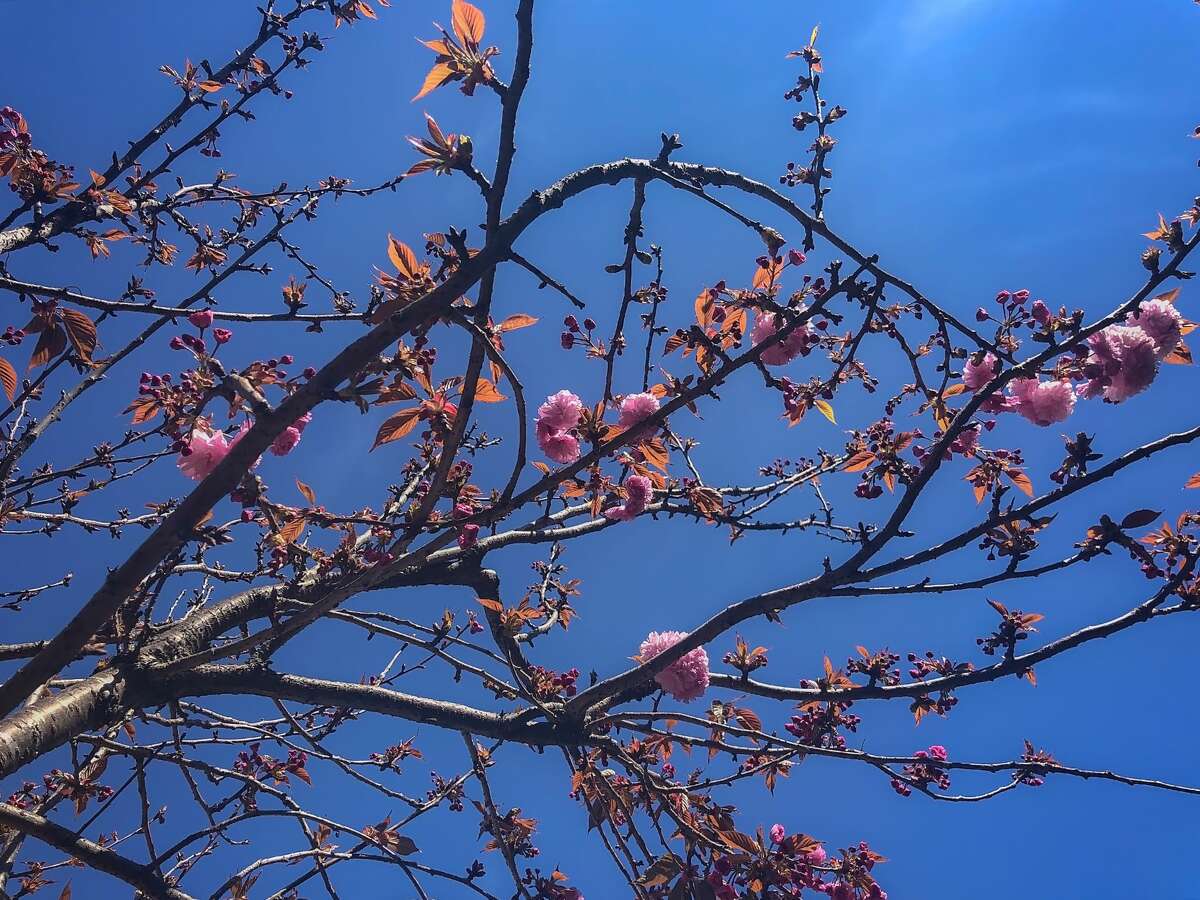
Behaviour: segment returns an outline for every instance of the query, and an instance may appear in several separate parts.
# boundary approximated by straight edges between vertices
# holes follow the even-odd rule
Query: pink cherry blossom
[[[194,326],[200,329],[205,329],[212,325],[214,318],[213,312],[209,309],[205,309],[193,313],[188,316],[188,321]]]
[[[177,466],[185,476],[195,481],[201,481],[211,473],[250,428],[249,423],[245,422],[230,441],[221,430],[209,430],[206,424],[199,428],[194,428],[188,440],[187,453],[181,453],[177,461]]]
[[[786,836],[786,829],[781,823],[775,823],[770,830],[769,835],[772,842],[778,844],[782,842]]]
[[[293,426],[289,426],[275,438],[270,448],[273,455],[280,456],[284,456],[291,452],[298,444],[301,438],[301,432]]]
[[[811,850],[805,854],[805,861],[811,865],[820,866],[824,864],[827,858],[827,853],[822,845],[818,845],[815,849]]]
[[[642,440],[649,436],[651,432],[650,428],[636,429],[637,425],[659,409],[659,399],[650,393],[644,392],[625,396],[620,405],[618,425],[630,433],[630,440]]]
[[[1121,326],[1110,326],[1088,338],[1088,344],[1091,351],[1084,369],[1090,380],[1080,391],[1082,396],[1093,397],[1101,395],[1110,402],[1119,403],[1145,390],[1157,374],[1158,346],[1152,337],[1139,327]]]
[[[570,431],[557,431],[539,422],[536,432],[538,443],[544,454],[555,462],[562,464],[570,464],[579,459],[581,453],[578,439]]]
[[[1183,318],[1173,304],[1165,300],[1155,299],[1143,303],[1138,311],[1127,317],[1127,324],[1140,327],[1157,345],[1157,358],[1161,360],[1175,350],[1182,338]]]
[[[605,510],[604,515],[611,520],[618,521],[629,521],[633,519],[644,511],[652,496],[653,486],[649,478],[639,475],[631,475],[624,481],[624,487],[627,497],[626,501],[621,505]]]
[[[816,342],[817,338],[810,325],[806,323],[793,329],[783,341],[764,350],[759,358],[765,365],[778,366],[787,364],[803,353],[807,353],[811,344]],[[757,312],[751,334],[751,342],[756,346],[771,338],[786,324],[781,320],[776,323],[776,314],[767,312]]]
[[[690,651],[658,673],[654,678],[660,687],[681,702],[689,702],[702,696],[709,685],[709,661],[703,646]],[[650,632],[640,647],[639,660],[645,662],[654,658],[686,637],[688,633],[675,631]]]
[[[275,456],[284,456],[291,452],[299,444],[303,430],[311,420],[311,413],[306,413],[274,439],[270,449]]]
[[[581,399],[575,394],[566,390],[561,390],[548,398],[538,409],[537,418],[538,425],[544,425],[556,431],[564,431],[574,427],[579,423],[583,408]]]
[[[536,423],[536,435],[539,446],[550,459],[561,464],[568,464],[576,461],[580,456],[580,448],[578,440],[571,430],[578,425],[583,409],[582,402],[578,396],[567,390],[562,390],[550,396],[539,408]]]
[[[974,356],[969,357],[964,365],[962,379],[965,386],[972,391],[977,391],[984,387],[995,375],[997,371],[997,358],[990,352],[985,354],[981,361],[976,364]]]
[[[1046,426],[1063,421],[1071,415],[1075,402],[1075,391],[1069,382],[1060,380],[1042,381],[1035,378],[1014,379],[1010,386],[1015,403],[1015,410],[1026,419],[1040,426]]]

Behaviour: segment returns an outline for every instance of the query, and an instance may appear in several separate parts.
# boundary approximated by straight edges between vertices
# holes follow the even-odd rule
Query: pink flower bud
[[[471,548],[477,543],[479,530],[479,525],[471,523],[462,526],[459,530],[457,540],[459,547],[465,550]]]
[[[188,321],[194,326],[200,329],[208,328],[212,325],[214,318],[213,312],[208,309],[195,312],[188,316]]]

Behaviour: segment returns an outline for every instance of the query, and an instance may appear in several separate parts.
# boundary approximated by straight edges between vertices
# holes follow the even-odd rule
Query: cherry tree
[[[609,858],[636,898],[887,897],[883,848],[829,840],[820,821],[755,822],[738,811],[738,790],[756,782],[775,792],[807,756],[867,768],[910,802],[974,802],[1075,777],[1198,795],[1146,773],[1083,769],[1016,735],[1010,758],[976,761],[920,741],[885,755],[855,747],[883,700],[905,705],[915,721],[946,716],[1002,678],[1036,683],[1041,664],[1128,629],[1200,609],[1200,513],[1187,509],[1113,509],[1081,534],[1053,526],[1057,511],[1200,437],[1198,426],[1131,447],[1069,427],[1079,407],[1137,403],[1169,366],[1191,362],[1180,292],[1199,236],[1200,198],[1146,232],[1145,280],[1089,310],[1065,308],[1010,289],[964,318],[906,281],[896,266],[845,240],[825,215],[843,107],[832,102],[817,30],[779,66],[785,102],[808,155],[764,180],[686,158],[682,138],[665,132],[653,151],[549,176],[528,196],[512,196],[522,98],[536,70],[534,0],[490,4],[491,16],[516,14],[516,46],[490,45],[484,9],[456,0],[414,49],[431,65],[414,99],[456,89],[496,115],[498,139],[487,152],[414,106],[412,156],[390,180],[366,186],[335,175],[302,186],[246,184],[220,167],[222,136],[253,125],[253,108],[290,97],[292,75],[321,58],[319,27],[372,28],[386,0],[291,0],[264,4],[257,34],[224,64],[163,65],[178,102],[110,158],[73,168],[38,150],[38,128],[14,108],[0,109],[0,171],[14,194],[0,225],[0,287],[9,298],[0,367],[0,523],[5,537],[82,533],[110,568],[102,582],[10,583],[1,595],[8,614],[27,619],[55,597],[70,613],[40,640],[1,644],[0,725],[0,889],[15,898],[47,890],[67,898],[82,866],[150,898],[334,896],[347,863],[378,864],[400,895],[582,899],[570,865],[539,858],[538,797],[521,793],[522,767],[552,771],[591,837],[582,851]],[[698,598],[619,655],[575,643],[569,670],[538,665],[538,653],[596,615],[569,551],[620,528],[652,535],[664,527],[725,530],[731,542],[818,536],[828,551],[761,594]],[[967,645],[909,652],[859,646],[842,658],[792,659],[783,631],[769,649],[741,636],[755,622],[779,623],[809,601],[986,592],[992,628]],[[292,233],[334,204],[368,202],[441,175],[478,188],[480,226],[462,229],[425,209],[427,234],[368,234],[380,268],[362,300],[336,284]],[[525,255],[522,234],[598,189],[628,193],[628,219],[613,223],[612,302],[580,299],[569,271]],[[1145,587],[1123,614],[1041,642],[1037,626],[1049,612],[1015,608],[1011,586],[1070,573],[1102,558],[1141,570]],[[756,251],[729,256],[725,281],[669,285],[669,259],[644,220],[647,208],[668,192],[736,224]],[[390,454],[396,474],[364,508],[326,507],[319,470],[290,474],[282,462],[339,405],[362,412],[344,454]],[[760,386],[757,409],[807,448],[801,458],[765,459],[747,446],[736,483],[715,481],[698,429],[749,414],[720,401],[735,381]],[[21,278],[22,258],[81,241],[98,267],[136,249],[135,269],[120,297]],[[338,629],[390,647],[387,667],[364,676],[361,659],[338,659],[339,679],[294,670],[289,644]],[[125,385],[127,422],[82,451],[54,441],[60,421],[87,414],[100,383]],[[960,491],[965,504],[944,535],[913,533],[912,511],[935,483]],[[517,359],[553,371],[556,355],[580,360],[586,373],[547,396],[527,396]],[[311,802],[309,785],[342,781],[372,798],[352,819]],[[455,865],[434,864],[412,835],[427,815],[454,834]],[[1021,448],[1066,428],[1059,468],[1035,472]],[[271,299],[246,310],[218,298],[234,280],[268,285]],[[194,289],[164,297],[147,283],[166,266],[191,270]],[[265,334],[307,332],[303,351],[260,359]],[[541,289],[537,308],[497,286],[500,271]],[[187,184],[172,172],[197,155],[212,164],[209,180]],[[452,598],[442,615],[414,599],[435,585]],[[164,371],[137,371],[150,348],[174,350]],[[414,736],[365,743],[364,722]],[[139,329],[114,346],[117,319]],[[141,485],[139,512],[122,501]]]

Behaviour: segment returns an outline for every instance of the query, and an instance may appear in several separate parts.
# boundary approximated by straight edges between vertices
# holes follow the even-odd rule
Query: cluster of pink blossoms
[[[644,512],[652,496],[653,486],[649,478],[641,475],[630,475],[624,482],[626,499],[623,504],[604,510],[604,516],[613,521],[630,521]]]
[[[466,522],[458,526],[457,535],[457,542],[459,547],[464,550],[471,549],[477,542],[480,529],[479,524]],[[475,513],[471,505],[464,503],[457,503],[453,509],[453,518],[458,519],[466,519]]]
[[[562,390],[548,397],[538,409],[535,428],[538,444],[547,457],[561,464],[569,464],[579,460],[581,453],[579,439],[576,433],[583,411],[582,399],[570,391]],[[650,392],[626,395],[620,403],[618,425],[631,441],[643,440],[650,435],[649,429],[639,425],[659,409],[659,400]],[[605,517],[615,521],[629,521],[644,512],[652,496],[653,486],[649,479],[640,475],[631,475],[623,482],[626,498],[624,503],[604,511]]]
[[[818,341],[820,336],[806,323],[795,328],[779,343],[763,351],[759,358],[764,365],[777,366],[785,365],[801,355],[806,355]],[[773,313],[757,312],[751,334],[752,344],[756,346],[771,338],[786,324]]]
[[[1156,376],[1159,362],[1177,348],[1181,340],[1183,320],[1177,309],[1168,301],[1156,299],[1144,303],[1138,312],[1127,317],[1125,325],[1109,327],[1087,339],[1090,353],[1083,372],[1090,379],[1080,392],[1083,397],[1101,396],[1112,402],[1120,402],[1146,389]]]
[[[702,696],[709,685],[709,660],[703,647],[699,647],[685,654],[656,675],[655,680],[661,688],[681,702],[690,702]],[[640,647],[639,662],[647,662],[687,637],[687,633],[675,631],[650,632]]]
[[[1182,335],[1183,318],[1171,303],[1158,299],[1145,302],[1137,313],[1129,315],[1123,325],[1112,325],[1087,338],[1087,356],[1081,370],[1087,381],[1077,389],[1067,380],[1014,379],[1007,394],[990,397],[981,408],[986,412],[1015,411],[1034,424],[1045,426],[1066,420],[1073,412],[1077,396],[1085,398],[1101,397],[1110,402],[1119,403],[1145,390],[1157,375],[1159,363],[1179,346]],[[964,366],[962,378],[965,386],[972,391],[981,390],[999,371],[998,359],[987,352],[981,359],[969,358]]]
[[[538,408],[535,427],[538,444],[547,457],[560,464],[569,464],[579,460],[581,452],[576,429],[583,413],[583,403],[577,395],[567,390],[561,390],[546,399]],[[659,409],[659,399],[651,393],[645,392],[626,395],[619,405],[618,426],[627,433],[627,439],[634,442],[646,439],[653,432],[648,428],[637,428],[639,424]]]
[[[571,391],[561,390],[548,398],[538,409],[536,424],[536,435],[539,446],[549,459],[561,464],[571,464],[581,456],[579,441],[574,431],[580,420],[583,408],[581,399]]]
[[[981,407],[983,411],[995,413],[1013,411],[1037,425],[1044,426],[1063,421],[1073,412],[1075,401],[1075,391],[1070,382],[1058,380],[1042,381],[1037,378],[1023,378],[1012,381],[1007,395],[992,395]],[[999,372],[997,357],[988,352],[978,363],[973,357],[968,359],[964,367],[962,378],[965,386],[972,391],[979,391]]]
[[[243,423],[232,439],[227,439],[224,433],[203,423],[193,429],[178,457],[177,466],[185,476],[195,481],[200,481],[207,477],[250,429],[251,425],[248,421]],[[311,420],[311,413],[307,413],[278,435],[271,446],[272,455],[285,456],[299,444],[303,430]],[[259,465],[256,459],[254,466]]]

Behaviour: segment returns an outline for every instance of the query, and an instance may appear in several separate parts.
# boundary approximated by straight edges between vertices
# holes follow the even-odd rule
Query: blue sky
[[[1178,213],[1196,192],[1195,93],[1190,76],[1200,11],[1185,3],[923,0],[901,3],[540,3],[533,78],[522,108],[512,199],[589,162],[655,153],[660,131],[680,132],[686,160],[731,167],[770,183],[809,143],[790,128],[793,106],[782,99],[799,65],[784,59],[820,21],[827,98],[850,109],[838,128],[827,217],[834,228],[964,318],[1002,288],[1027,288],[1050,303],[1102,314],[1141,285],[1139,254],[1156,212]],[[1147,790],[1059,780],[976,806],[897,798],[878,774],[840,761],[808,760],[771,796],[757,786],[733,794],[747,824],[781,822],[840,847],[863,838],[891,860],[878,873],[893,898],[1199,896],[1188,891],[1196,800]],[[1012,759],[1026,737],[1069,764],[1196,782],[1192,651],[1200,629],[1182,615],[1097,643],[1041,668],[1037,689],[1016,680],[966,691],[951,718],[914,725],[905,708],[866,705],[858,746],[898,754],[940,742],[958,759]],[[448,3],[409,0],[352,29],[320,26],[330,49],[288,83],[296,97],[257,105],[257,122],[224,130],[221,164],[248,186],[311,182],[334,173],[366,186],[405,170],[414,158],[402,138],[420,132],[422,110],[475,141],[478,160],[492,159],[497,119],[494,97],[444,90],[411,104],[432,55],[413,40],[449,18]],[[23,111],[39,147],[86,174],[175,101],[160,64],[223,58],[255,28],[251,3],[124,3],[115,7],[53,1],[0,4],[8,35],[2,103]],[[725,533],[672,522],[639,522],[569,548],[565,559],[586,590],[570,634],[535,647],[534,660],[549,667],[619,672],[648,629],[688,628],[737,598],[810,576],[835,548],[807,535],[747,537],[730,549]],[[1047,614],[1040,636],[1050,639],[1138,603],[1148,586],[1128,560],[1105,558],[1071,577],[935,598],[818,601],[786,614],[782,626],[754,623],[742,633],[771,648],[770,680],[787,683],[816,674],[825,653],[842,663],[858,643],[982,660],[973,643],[994,621],[984,597]],[[424,176],[372,200],[345,199],[296,233],[328,276],[362,299],[389,232],[418,247],[421,233],[480,222],[477,190],[464,179]],[[778,402],[744,377],[692,429],[710,480],[745,482],[770,459],[838,448],[843,433],[815,415],[789,431],[778,419]],[[560,864],[592,898],[624,895],[569,790],[560,759],[509,747],[494,784],[500,806],[521,805],[539,821],[543,865]],[[405,460],[398,446],[366,455],[379,418],[323,406],[296,454],[262,468],[282,500],[294,474],[311,483],[326,506],[348,509],[374,502]],[[629,191],[602,189],[531,229],[519,248],[589,301],[588,312],[609,329],[620,286],[602,267],[618,258]],[[718,280],[747,281],[759,246],[692,200],[651,188],[646,237],[664,246],[675,324],[683,324],[697,290]],[[0,617],[6,641],[46,636],[135,545],[132,532],[118,543],[103,536],[11,537],[0,549],[14,587],[75,570],[72,589],[39,599],[30,615]],[[532,399],[566,386],[594,401],[603,384],[599,367],[558,351],[556,322],[566,304],[517,272],[499,278],[498,311],[541,315],[544,326],[514,335],[508,345]],[[1161,433],[1194,426],[1195,373],[1173,366],[1148,393],[1119,408],[1083,403],[1068,428],[1098,432],[1097,447],[1110,456]],[[1047,534],[1061,555],[1102,512],[1186,508],[1182,484],[1200,462],[1184,448],[1064,510]],[[66,463],[77,446],[120,434],[139,371],[177,365],[163,339],[138,362],[121,368],[47,438],[39,459]],[[14,276],[115,297],[136,259],[125,245],[97,264],[69,243],[57,255],[24,252],[8,261]],[[278,668],[352,678],[385,665],[392,649],[333,628],[289,646]],[[401,789],[423,794],[427,767],[448,775],[464,767],[461,743],[396,721],[369,721],[347,736],[346,752],[365,753],[416,733],[427,761],[409,764]],[[228,350],[234,362],[292,351],[301,363],[325,361],[354,325],[318,338],[285,331],[239,332]],[[949,466],[912,517],[919,535],[941,535],[974,509],[958,470]],[[413,834],[428,859],[459,869],[468,863],[474,822],[439,812]],[[469,609],[471,597],[446,588],[368,598],[355,605],[433,622],[444,608]],[[1062,452],[1057,430],[1005,422],[996,439],[1026,446],[1033,483],[1043,489]],[[314,806],[363,824],[389,811],[328,773],[310,790]],[[182,493],[187,485],[165,465],[135,486],[111,491],[80,510],[97,513]],[[217,298],[229,308],[275,311],[290,267],[281,259],[270,278],[233,281]],[[391,871],[361,866],[338,876],[344,896],[409,897]],[[489,40],[505,49],[497,64],[506,73],[514,49],[508,3],[485,2]],[[534,552],[494,558],[510,600],[523,593]],[[841,426],[867,425],[879,404],[848,394],[837,402]],[[467,690],[419,672],[402,688],[485,702]],[[166,300],[190,290],[191,273],[154,271],[147,282]],[[991,571],[970,552],[933,572],[940,579]],[[854,508],[846,476],[829,488],[849,516],[881,515],[883,507]],[[750,699],[769,727],[781,728],[790,710]],[[139,324],[127,315],[101,338],[112,349]],[[486,410],[486,427],[505,435],[512,409]],[[479,484],[508,465],[503,452],[479,465]],[[212,175],[204,160],[177,172],[185,180]],[[503,891],[502,861],[491,855],[489,884]],[[186,795],[174,784],[164,796],[186,817]],[[1185,285],[1180,308],[1196,319],[1195,289]],[[900,372],[894,359],[879,357],[878,373]]]

